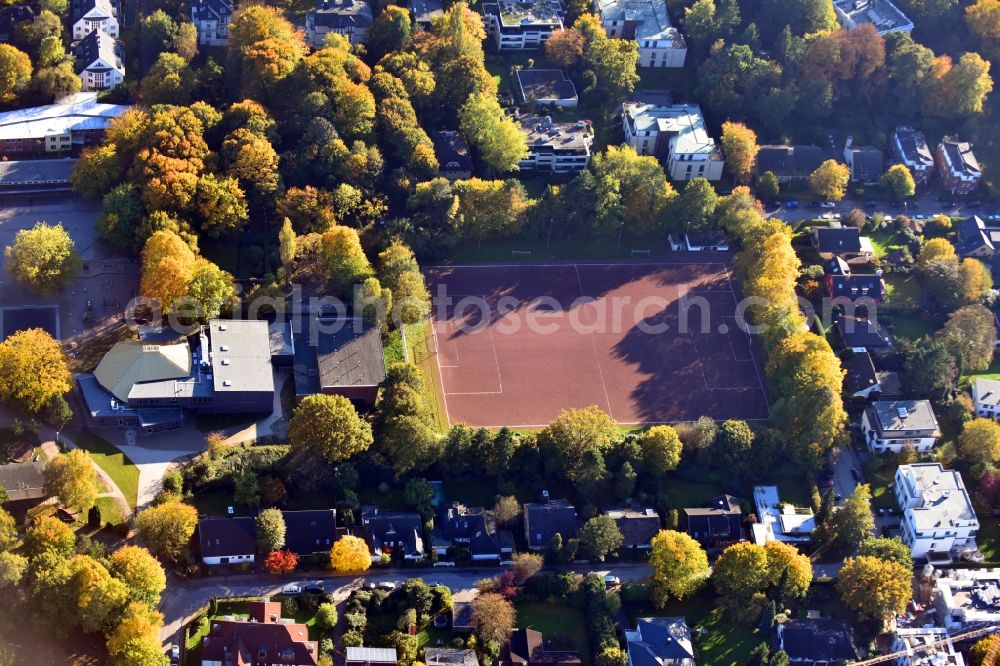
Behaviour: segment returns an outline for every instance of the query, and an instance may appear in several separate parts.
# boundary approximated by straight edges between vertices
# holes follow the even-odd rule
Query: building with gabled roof
[[[756,158],[754,168],[755,173],[758,177],[769,171],[775,175],[779,183],[787,183],[807,180],[812,173],[820,166],[825,159],[825,155],[820,147],[815,145],[761,145]]]
[[[464,179],[471,178],[473,167],[469,146],[464,136],[460,132],[443,130],[434,133],[431,138],[434,144],[435,154],[439,164],[439,170],[438,175],[449,180]]]
[[[648,617],[637,619],[636,630],[624,632],[627,644],[628,666],[695,666],[695,655],[691,633],[684,617]]]
[[[736,498],[727,494],[723,494],[714,498],[701,507],[686,507],[681,510],[682,528],[693,538],[704,544],[711,545],[718,545],[736,542],[743,538],[742,525],[742,510]]]
[[[423,559],[425,555],[423,539],[423,521],[418,513],[397,511],[385,512],[376,507],[362,507],[361,522],[365,536],[371,550],[373,562],[379,562],[383,554],[392,556],[398,552],[404,560],[416,560]]]
[[[98,30],[115,39],[119,37],[118,6],[116,0],[73,0],[71,7],[72,39],[77,40],[82,39],[92,32]]]
[[[945,136],[938,145],[936,153],[936,163],[938,172],[943,185],[952,194],[967,194],[973,191],[979,184],[982,177],[982,169],[975,155],[969,142],[962,141],[955,137]]]
[[[249,619],[239,619],[232,617],[211,620],[209,632],[202,642],[200,654],[202,666],[237,666],[265,664],[280,664],[284,666],[316,666],[318,659],[318,643],[308,639],[308,627],[291,619],[281,618],[281,603],[266,600],[249,602]]]
[[[234,4],[229,0],[191,0],[191,19],[196,27],[198,35],[198,43],[202,45],[223,46],[228,44],[229,36],[229,27],[234,11]]]
[[[423,30],[429,30],[433,24],[434,20],[444,15],[443,2],[440,0],[407,0],[406,5],[410,12],[414,27]]]
[[[917,185],[927,185],[935,165],[934,157],[926,141],[924,134],[908,126],[900,126],[894,131],[891,142],[891,151],[894,158],[909,169]]]
[[[974,407],[976,415],[983,418],[1000,419],[1000,380],[983,378],[982,377],[973,379],[971,391]]]
[[[850,170],[850,182],[865,184],[873,184],[878,182],[885,171],[884,154],[880,149],[870,146],[858,146],[853,144],[853,137],[848,137],[844,149],[844,161]]]
[[[256,521],[250,517],[224,517],[222,518],[203,518],[199,520],[198,527],[199,541],[203,564],[210,565],[248,564],[253,562],[257,548],[256,541]]]
[[[637,549],[642,550],[651,548],[651,541],[661,529],[660,515],[653,508],[640,508],[636,509],[625,508],[605,510],[605,515],[613,519],[623,538],[622,547],[629,549]]]
[[[513,632],[501,648],[496,666],[578,666],[582,663],[578,652],[546,650],[542,633],[531,629],[518,629]]]
[[[962,257],[973,257],[985,259],[991,259],[995,256],[1000,245],[1000,224],[988,223],[978,216],[974,215],[959,222],[957,226],[957,238],[955,244],[956,252]]]
[[[114,37],[100,29],[94,29],[72,48],[75,59],[75,70],[81,81],[81,90],[85,92],[111,90],[124,82],[125,70],[119,48]]]
[[[317,50],[324,46],[327,35],[334,33],[346,36],[352,45],[366,42],[374,17],[371,7],[366,0],[318,0],[316,8],[306,15],[306,35],[308,43]]]
[[[11,463],[0,465],[0,486],[5,489],[10,502],[15,502],[37,500],[46,498],[50,495],[45,491],[45,479],[44,472],[46,463],[42,461]]]
[[[873,360],[868,352],[854,353],[847,351],[839,358],[845,373],[843,385],[845,394],[851,398],[867,398],[874,393],[879,393],[881,389]]]
[[[683,67],[687,51],[686,41],[676,27],[672,26],[667,9],[666,3],[655,0],[594,0],[594,9],[609,37],[633,40],[637,43],[639,55],[638,67]]]
[[[559,534],[564,544],[571,538],[576,538],[578,521],[575,507],[565,499],[547,500],[541,503],[527,503],[522,506],[525,537],[529,550],[542,550],[548,547],[555,535]]]
[[[285,527],[285,542],[284,549],[288,550],[300,557],[318,554],[328,554],[337,538],[336,513],[334,509],[323,509],[321,510],[302,510],[282,511]]]

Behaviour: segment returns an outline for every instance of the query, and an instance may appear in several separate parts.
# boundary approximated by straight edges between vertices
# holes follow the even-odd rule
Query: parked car
[[[603,578],[607,589],[619,586],[622,583],[618,577],[611,575],[607,575]]]
[[[317,594],[321,594],[325,593],[325,589],[322,583],[314,583],[314,584],[305,585],[304,592],[308,593]]]
[[[851,470],[852,477],[856,480],[855,481],[860,483],[862,481],[862,477],[859,471],[856,467],[852,467]]]
[[[831,201],[824,201],[819,205],[823,208],[829,209],[830,208],[835,208],[837,204],[835,202]]]
[[[286,584],[282,589],[282,594],[289,595],[296,595],[302,593],[302,587],[296,584]]]
[[[376,584],[376,589],[384,590],[390,592],[396,589],[396,583],[391,581],[386,581]]]
[[[796,201],[789,201],[784,205],[789,209],[794,209],[799,208],[800,204]]]
[[[455,562],[445,561],[438,561],[433,564],[433,567],[454,567],[456,566]]]
[[[516,563],[512,560],[503,560],[499,562],[500,567],[501,566],[512,566]]]

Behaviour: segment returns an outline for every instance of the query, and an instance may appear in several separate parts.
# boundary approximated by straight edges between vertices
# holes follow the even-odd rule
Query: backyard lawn
[[[897,510],[898,506],[891,487],[894,482],[895,469],[899,466],[891,461],[883,461],[872,456],[864,464],[865,476],[870,485],[872,497],[872,506],[876,509],[884,509]]]
[[[963,376],[961,382],[964,383],[976,378],[993,379],[1000,379],[1000,360],[995,359],[985,371]]]
[[[124,495],[130,506],[136,507],[139,477],[139,468],[115,446],[103,439],[85,431],[75,431],[68,434],[79,447],[89,452],[95,463],[108,474]]]
[[[891,306],[893,311],[889,315],[893,333],[899,336],[913,340],[933,334],[936,329],[934,322],[926,319],[922,315],[922,290],[915,275],[897,275],[889,274],[885,278],[888,295],[887,304]]]
[[[98,497],[94,506],[99,510],[102,524],[109,524],[113,526],[117,526],[124,523],[124,518],[122,514],[119,502],[116,501],[114,497]]]
[[[518,627],[534,629],[542,633],[547,648],[579,651],[583,664],[590,663],[590,650],[584,613],[568,606],[538,602],[526,602],[516,604],[518,623]],[[549,645],[554,639],[557,644]],[[563,640],[566,645],[559,645]]]

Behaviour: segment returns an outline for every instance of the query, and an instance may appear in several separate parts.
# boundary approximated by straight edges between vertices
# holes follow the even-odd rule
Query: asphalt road
[[[985,204],[980,207],[970,208],[967,202],[961,202],[954,206],[947,205],[952,202],[937,201],[937,193],[931,192],[922,194],[912,199],[906,206],[893,207],[883,201],[878,202],[875,208],[865,208],[865,200],[845,199],[831,209],[811,208],[801,205],[797,208],[788,208],[784,205],[780,208],[770,206],[766,207],[766,214],[792,223],[804,220],[814,219],[825,213],[838,213],[843,216],[854,208],[863,209],[868,216],[877,212],[892,217],[905,213],[911,217],[922,215],[929,219],[940,212],[952,216],[965,216],[978,215],[983,216],[1000,214],[1000,208]]]
[[[401,582],[412,577],[422,577],[429,583],[442,584],[451,588],[454,601],[469,601],[477,595],[476,581],[495,576],[504,571],[502,567],[404,569],[390,570],[367,576],[351,577],[327,575],[321,577],[253,575],[182,580],[170,577],[160,605],[160,611],[164,614],[165,622],[161,637],[165,643],[178,641],[181,629],[212,597],[259,596],[278,594],[285,585],[293,583],[301,586],[312,583],[322,583],[327,593],[333,594],[335,603],[345,602],[351,592],[366,583]],[[623,563],[603,566],[582,565],[570,569],[581,574],[595,572],[603,575],[613,574],[625,582],[643,581],[653,572],[645,563]]]

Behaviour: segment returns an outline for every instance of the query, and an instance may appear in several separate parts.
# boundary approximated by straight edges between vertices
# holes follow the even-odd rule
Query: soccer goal
[[[631,257],[651,257],[651,250],[647,249],[631,249]]]
[[[512,250],[511,255],[512,259],[530,259],[532,255],[532,251],[528,250]]]

